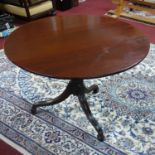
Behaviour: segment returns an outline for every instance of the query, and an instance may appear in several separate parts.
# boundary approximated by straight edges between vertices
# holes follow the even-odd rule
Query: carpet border
[[[126,155],[126,153],[121,151],[110,145],[105,142],[102,143],[97,140],[96,137],[95,137],[84,131],[73,125],[68,123],[69,122],[65,122],[65,124],[72,126],[73,126],[73,128],[77,129],[83,133],[84,134],[85,134],[87,139],[85,140],[80,139],[76,136],[74,134],[74,138],[75,137],[83,143],[84,143],[90,147],[91,147],[96,150],[96,151],[106,155],[108,155],[108,151],[112,152],[118,155]],[[14,103],[15,105],[24,110],[27,112],[30,111],[27,109],[30,109],[30,103],[28,103],[28,102],[9,92],[9,93],[5,91],[1,88],[0,91],[1,96],[0,97],[8,101],[9,102],[11,102],[13,96],[15,99],[16,103]],[[47,119],[46,119],[45,115],[45,114],[40,116],[40,117],[37,116],[39,115],[39,114],[35,116],[39,118],[39,120],[41,118],[42,120],[47,122]],[[61,120],[60,122],[62,121],[61,118],[59,118],[54,115],[53,116],[49,113],[48,117],[59,119]],[[20,100],[23,102],[20,102],[22,107],[20,107],[20,106],[16,104],[18,100]],[[74,133],[69,133],[65,130],[61,129],[62,130],[72,136],[73,136]],[[60,124],[53,124],[52,122],[48,122],[49,123],[50,123],[54,126],[58,128],[60,128],[56,126]],[[105,154],[101,149],[101,148],[107,150],[107,151]],[[93,138],[90,142],[90,137]],[[4,96],[3,95],[5,94],[4,93],[8,95]],[[44,116],[45,118],[42,118],[41,116]],[[49,119],[52,120],[54,119]],[[56,120],[55,123],[57,122]],[[41,108],[40,110],[42,110]]]

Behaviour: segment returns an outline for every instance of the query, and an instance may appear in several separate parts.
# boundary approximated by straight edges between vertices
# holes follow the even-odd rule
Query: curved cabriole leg
[[[63,101],[72,94],[78,97],[80,104],[83,110],[87,117],[87,118],[96,130],[98,134],[97,137],[99,141],[103,141],[105,138],[103,134],[103,133],[102,129],[97,121],[93,116],[90,109],[87,101],[85,97],[85,93],[89,93],[89,92],[93,91],[93,93],[97,93],[98,91],[99,90],[97,85],[93,85],[87,88],[85,86],[83,82],[83,79],[74,79],[70,81],[65,90],[61,95],[56,98],[52,100],[39,102],[38,104],[34,104],[32,107],[31,112],[32,114],[36,114],[36,111],[38,107],[48,106],[52,105],[57,104]]]
[[[79,96],[78,94],[78,98],[80,102],[80,104],[82,108],[88,119],[91,123],[98,133],[97,137],[99,141],[104,141],[105,137],[104,137],[102,129],[97,121],[93,116],[90,109],[87,101],[84,94],[80,94]]]
[[[93,92],[95,94],[99,92],[99,87],[98,86],[94,84],[94,85],[91,86],[87,88],[85,88],[85,93],[88,93]]]
[[[31,111],[32,114],[36,114],[36,111],[38,107],[48,106],[57,104],[63,101],[67,98],[68,98],[71,93],[69,88],[67,87],[63,93],[59,96],[52,100],[46,101],[42,101],[38,103],[33,105]]]

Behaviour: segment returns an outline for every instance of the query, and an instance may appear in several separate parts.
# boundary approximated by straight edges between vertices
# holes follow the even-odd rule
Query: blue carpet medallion
[[[65,88],[69,81],[67,80],[59,80],[35,75],[27,72],[17,67],[8,60],[3,52],[0,52],[0,133],[32,154],[39,155],[122,155],[128,154],[135,155],[155,155],[155,45],[151,44],[150,52],[146,58],[137,66],[125,72],[111,76],[90,80],[85,80],[85,85],[97,84],[99,87],[99,93],[94,95],[90,94],[86,95],[93,114],[102,127],[106,138],[106,142],[99,142],[96,138],[96,132],[85,116],[76,97],[71,96],[60,104],[38,109],[38,113],[35,115],[31,115],[30,111],[32,104],[39,101],[46,100],[49,98],[54,98],[60,94]]]

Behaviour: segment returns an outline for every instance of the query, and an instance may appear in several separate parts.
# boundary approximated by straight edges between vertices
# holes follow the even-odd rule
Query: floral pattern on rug
[[[108,144],[99,142],[98,140],[77,128],[52,115],[47,113],[43,113],[43,115],[39,115],[39,117],[34,116],[29,113],[30,109],[30,104],[26,102],[15,96],[13,96],[3,90],[0,90],[0,119],[1,119],[0,126],[0,132],[8,138],[24,148],[28,151],[33,154],[42,155],[66,155],[70,154],[75,155],[87,154],[94,155],[99,155],[103,154],[107,155],[109,154],[125,155]]]
[[[97,133],[87,119],[81,108],[78,100],[75,96],[71,96],[60,104],[44,108],[38,109],[38,114],[34,116],[30,114],[30,105],[36,102],[53,98],[60,94],[65,88],[69,81],[67,80],[59,80],[35,75],[27,72],[15,66],[5,57],[4,53],[0,52],[0,88],[4,91],[15,95],[20,98],[25,99],[17,107],[12,105],[11,106],[11,101],[5,102],[1,100],[0,104],[2,112],[1,113],[2,117],[1,121],[6,122],[16,130],[28,136],[31,140],[36,142],[36,146],[45,146],[38,151],[44,151],[45,147],[50,152],[57,154],[66,154],[68,150],[68,154],[103,154],[106,150],[110,151],[106,154],[124,154],[122,153],[137,155],[155,155],[155,75],[155,45],[151,44],[150,51],[147,57],[137,66],[125,72],[111,76],[90,80],[85,80],[86,87],[96,83],[99,87],[99,93],[95,94],[88,94],[87,99],[90,104],[90,107],[94,116],[99,122],[104,132],[106,139],[105,143],[98,142],[95,137]],[[55,122],[53,127],[53,120],[57,118],[60,120]],[[61,119],[63,123],[59,123]],[[122,149],[122,152],[117,151]],[[27,108],[26,112],[23,110]],[[77,139],[73,138],[74,135]],[[20,105],[23,109],[20,109]],[[68,129],[74,129],[69,131]]]

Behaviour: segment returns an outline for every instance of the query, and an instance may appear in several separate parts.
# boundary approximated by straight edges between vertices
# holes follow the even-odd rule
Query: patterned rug
[[[4,52],[0,52],[0,133],[8,139],[25,149],[32,154],[43,155],[102,155],[122,155],[126,154],[137,155],[155,155],[155,45],[151,44],[150,52],[146,58],[137,66],[125,72],[112,76],[90,80],[85,80],[85,84],[89,86],[92,84],[98,84],[100,91],[96,94],[88,94],[87,97],[93,114],[101,125],[106,137],[106,142],[99,142],[96,138],[96,132],[85,116],[76,97],[71,96],[63,102],[57,105],[38,109],[38,112],[36,116],[30,114],[31,105],[36,102],[47,99],[51,97],[54,98],[64,90],[68,82],[67,80],[59,80],[51,78],[47,78],[29,73],[13,65],[5,56]]]

